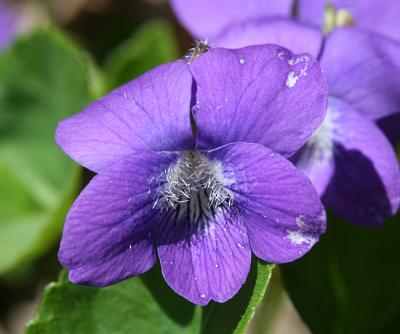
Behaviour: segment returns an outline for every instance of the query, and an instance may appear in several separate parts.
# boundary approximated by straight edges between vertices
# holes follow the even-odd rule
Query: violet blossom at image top
[[[7,3],[2,0],[0,0],[0,50],[1,50],[8,46],[11,41],[15,38],[16,32],[16,14],[12,8]]]
[[[59,252],[59,261],[68,269],[70,282],[95,286],[106,286],[148,271],[159,259],[164,279],[174,291],[195,304],[205,305],[210,301],[224,302],[233,297],[244,283],[249,272],[252,254],[270,263],[286,263],[298,259],[312,248],[326,228],[326,215],[318,195],[311,183],[287,158],[299,150],[324,119],[327,102],[327,85],[318,63],[308,54],[296,55],[281,46],[265,45],[232,50],[220,48],[211,50],[188,62],[178,61],[162,65],[113,91],[95,102],[80,113],[61,122],[56,133],[56,142],[71,158],[97,174],[79,196],[68,213]]]
[[[394,39],[400,39],[400,22],[398,18],[400,17],[400,2],[396,0],[382,0],[378,1],[374,0],[298,0],[298,12],[299,20],[323,30],[328,34],[332,29],[343,26],[353,25],[366,30],[384,35]]]
[[[230,24],[213,35],[210,46],[221,47],[238,48],[250,45],[273,43],[283,46],[295,52],[308,52],[318,58],[328,80],[330,98],[326,117],[323,123],[301,150],[291,158],[304,173],[310,178],[327,207],[332,209],[338,215],[355,224],[370,227],[382,226],[385,219],[395,214],[400,206],[400,178],[399,165],[393,147],[377,125],[387,118],[400,115],[400,99],[398,94],[400,85],[400,44],[387,36],[359,28],[357,18],[363,13],[372,13],[377,10],[371,1],[343,1],[329,2],[304,0],[299,3],[300,9],[307,13],[319,3],[321,12],[318,17],[325,18],[325,27],[329,26],[325,33],[320,29],[283,17],[272,17],[268,11],[259,11],[258,16],[250,15],[243,11],[241,17],[231,18]],[[187,22],[183,17],[191,17],[192,10],[185,1],[174,0],[172,3],[181,22]],[[344,20],[342,11],[332,13],[332,5],[343,6],[346,2],[348,11],[355,13],[351,20]],[[400,134],[398,123],[394,122],[391,137],[398,138]],[[388,6],[380,15],[388,18],[381,21],[390,22],[391,15]],[[201,31],[201,24],[206,28],[202,22],[197,22],[197,31]],[[240,6],[244,1],[234,1],[234,5]],[[221,0],[203,3],[227,3]],[[340,16],[338,20],[332,20],[332,14]],[[190,22],[187,27],[188,31],[193,30]],[[392,9],[394,13],[397,9],[396,4]],[[204,13],[206,22],[208,13]]]

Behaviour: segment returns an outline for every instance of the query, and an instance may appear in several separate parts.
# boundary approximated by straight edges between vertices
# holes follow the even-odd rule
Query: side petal
[[[320,124],[325,116],[327,101],[327,85],[318,63],[308,54],[295,55],[286,49],[273,45],[258,45],[235,50],[215,49],[204,54],[194,61],[191,68],[197,89],[196,96],[196,103],[192,109],[197,123],[197,144],[199,148],[206,149],[215,148],[233,142],[252,142],[262,144],[285,156],[290,156],[301,147]]]
[[[400,22],[398,19],[400,15],[400,2],[391,0],[380,0],[382,1],[370,0],[355,1],[353,0],[299,0],[298,5],[299,19],[303,22],[322,28],[324,19],[324,9],[326,4],[334,4],[338,10],[347,10],[350,14],[356,27],[382,34],[395,39],[400,39]]]
[[[118,88],[92,104],[83,111],[61,122],[57,128],[56,139],[59,146],[73,159],[85,167],[95,172],[99,172],[106,166],[122,157],[141,150],[165,151],[185,150],[194,146],[191,128],[190,117],[190,110],[192,82],[192,76],[186,64],[181,60],[173,63],[162,65],[134,80]]]
[[[178,19],[182,24],[191,34],[197,38],[212,38],[222,31],[226,26],[232,23],[236,23],[243,20],[260,16],[273,16],[275,15],[290,16],[293,0],[254,0],[250,1],[234,0],[171,0],[172,8]]]
[[[394,151],[390,143],[376,125],[359,114],[350,106],[338,100],[330,102],[330,112],[334,113],[334,129],[333,133],[334,147],[334,157],[335,171],[330,184],[327,189],[324,196],[324,202],[339,215],[358,225],[376,227],[381,226],[386,218],[396,213],[400,204],[400,168]]]
[[[312,248],[326,228],[326,219],[325,212],[318,195],[311,183],[299,170],[286,159],[261,145],[244,143],[240,144],[231,144],[213,152],[211,157],[222,162],[224,174],[234,181],[228,186],[233,194],[233,203],[237,206],[247,230],[252,250],[259,258],[274,263],[284,263],[296,260]]]
[[[153,209],[153,204],[156,194],[156,185],[153,181],[163,169],[171,163],[173,156],[165,153],[139,153],[129,156],[104,169],[101,174],[97,175],[82,192],[73,205],[67,217],[65,225],[59,253],[59,261],[69,270],[69,278],[73,283],[97,286],[105,286],[142,273],[148,270],[154,265],[156,258],[152,231],[154,223],[157,218],[157,210]]]
[[[158,252],[164,277],[169,286],[176,292],[193,303],[200,305],[205,305],[211,300],[223,303],[233,297],[244,283],[250,270],[251,258],[251,251],[246,231],[239,214],[233,210],[222,208],[210,219],[205,218],[197,222],[192,222],[187,218],[180,219],[176,212],[166,214],[164,220],[160,223],[158,237]]]
[[[376,120],[400,111],[400,96],[399,92],[400,82],[400,43],[381,36],[350,28],[335,30],[327,38],[321,61],[321,65],[325,72],[329,83],[330,95],[340,99],[352,105],[362,114],[371,119]]]
[[[258,17],[260,18],[249,19],[230,26],[214,39],[211,44],[213,47],[240,48],[252,45],[269,44],[274,44],[282,46],[290,50],[295,53],[308,53],[316,57],[318,56],[321,48],[322,40],[322,35],[320,31],[311,27],[290,19],[282,18],[278,18]]]

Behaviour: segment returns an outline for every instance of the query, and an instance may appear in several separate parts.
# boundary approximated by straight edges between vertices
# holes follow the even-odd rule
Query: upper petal
[[[400,82],[400,43],[381,36],[350,28],[336,30],[327,37],[321,61],[321,65],[324,70],[329,83],[330,95],[338,98],[350,104],[367,117],[375,120],[400,111],[400,96],[399,92]]]
[[[101,286],[112,284],[132,276],[140,274],[150,269],[154,264],[156,260],[152,230],[157,217],[158,211],[152,208],[157,194],[157,183],[153,182],[174,159],[174,154],[145,152],[131,155],[102,170],[101,174],[97,175],[82,192],[69,211],[64,228],[59,254],[59,260],[69,271],[69,278],[73,283]]]
[[[276,44],[285,47],[295,53],[302,53],[306,52],[317,58],[320,51],[322,42],[322,35],[320,31],[309,26],[290,19],[274,17],[260,17],[249,19],[236,24],[231,25],[215,38],[211,42],[213,47],[238,48],[252,45],[267,44]]]
[[[319,125],[323,119],[326,111],[327,97],[327,84],[318,64],[309,54],[295,55],[286,49],[273,45],[258,45],[235,50],[215,49],[204,54],[194,61],[191,68],[196,85],[196,104],[193,108],[197,126],[197,145],[201,148],[209,149],[233,142],[253,142],[262,144],[283,155],[289,156],[298,150]]]
[[[275,15],[290,16],[293,0],[253,0],[249,1],[237,0],[171,0],[172,7],[178,19],[191,34],[198,38],[212,38],[223,30],[229,24],[238,22],[250,18],[261,16],[273,16]]]
[[[258,144],[241,143],[227,145],[221,149],[210,152],[210,156],[222,162],[224,174],[235,180],[227,187],[233,192],[233,203],[238,209],[246,227],[252,250],[261,259],[274,263],[283,263],[293,261],[305,254],[318,240],[320,235],[325,231],[326,223],[325,212],[318,195],[309,180],[285,158]]]
[[[299,0],[298,9],[300,21],[320,27],[323,27],[324,13],[324,7],[327,3],[336,5],[336,9],[346,9],[351,15],[356,27],[365,29],[386,35],[391,38],[400,39],[400,23],[399,19],[400,13],[400,2],[391,0],[382,0],[378,1],[374,0],[364,0],[360,1],[348,0]]]
[[[134,80],[118,88],[89,106],[83,111],[61,122],[57,128],[56,139],[59,146],[74,160],[93,171],[98,172],[106,166],[122,157],[141,150],[165,151],[185,150],[194,146],[190,120],[190,109],[192,82],[192,76],[186,65],[182,60],[162,65]]]

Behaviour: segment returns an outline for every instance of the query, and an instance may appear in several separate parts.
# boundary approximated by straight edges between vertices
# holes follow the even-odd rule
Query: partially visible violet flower
[[[319,125],[325,114],[327,99],[326,82],[316,61],[307,55],[295,55],[281,47],[269,45],[250,47],[236,50],[214,49],[200,56],[189,65],[182,61],[162,65],[96,101],[82,112],[61,122],[56,132],[56,141],[70,157],[97,174],[76,200],[67,217],[59,254],[60,261],[69,271],[70,281],[95,286],[105,286],[145,272],[155,264],[158,253],[164,278],[173,290],[193,303],[204,305],[211,300],[223,302],[235,295],[245,281],[249,271],[252,252],[261,259],[275,263],[294,261],[311,249],[325,229],[325,211],[311,182],[286,159],[300,148]],[[191,108],[195,118],[197,137],[193,138],[190,117]],[[294,83],[286,81],[289,76],[299,77]]]
[[[293,0],[198,0],[171,0],[172,8],[183,25],[195,38],[212,40],[227,27],[230,25],[239,23],[243,19],[264,16],[290,16],[293,4]]]
[[[5,0],[0,0],[0,50],[8,46],[11,41],[16,37],[16,14],[13,9],[9,6],[8,2],[3,1]]]
[[[239,48],[251,45],[258,45],[268,43],[280,45],[285,47],[296,53],[302,53],[306,52],[316,57],[318,56],[322,45],[322,40],[320,32],[312,27],[306,25],[289,19],[277,17],[270,18],[262,16],[257,18],[251,18],[244,20],[239,23],[230,25],[210,41],[211,46],[216,47]]]
[[[393,148],[375,123],[387,117],[393,117],[400,113],[400,97],[399,93],[400,81],[400,44],[392,39],[355,28],[344,28],[335,30],[326,37],[323,49],[321,48],[323,37],[316,29],[313,34],[307,25],[299,29],[300,23],[294,23],[289,20],[279,19],[281,28],[278,33],[275,29],[277,23],[276,19],[250,20],[228,29],[214,43],[220,46],[241,47],[245,45],[273,42],[289,48],[291,43],[298,49],[307,50],[319,56],[322,67],[328,79],[330,99],[326,118],[321,126],[301,151],[293,158],[299,167],[309,176],[327,207],[331,208],[339,215],[356,224],[367,226],[379,226],[383,224],[384,219],[394,214],[399,209],[400,195],[400,181],[399,166]],[[241,30],[244,25],[246,29]]]
[[[326,39],[324,48],[320,61],[328,80],[330,98],[326,119],[301,152],[296,156],[297,164],[310,178],[323,198],[324,203],[338,214],[359,225],[375,227],[381,226],[386,218],[396,213],[400,204],[400,170],[394,150],[375,122],[400,112],[400,97],[399,93],[400,81],[400,44],[380,36],[349,28],[334,31]]]
[[[400,39],[400,1],[396,0],[303,0],[298,0],[298,7],[299,19],[303,22],[325,30],[328,32],[337,27],[348,25],[353,25],[374,32],[382,34],[395,39]]]

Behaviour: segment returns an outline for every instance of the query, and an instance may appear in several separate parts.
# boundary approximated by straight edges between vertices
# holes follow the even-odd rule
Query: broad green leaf
[[[108,89],[112,89],[148,71],[161,64],[175,60],[179,57],[179,53],[172,29],[166,21],[158,20],[146,23],[135,32],[133,36],[114,51],[111,54],[106,61],[105,66],[105,73],[107,81],[107,85]]]
[[[66,275],[62,274],[58,283],[49,285],[44,294],[37,318],[27,328],[28,334],[67,333],[81,334],[85,333],[98,334],[152,333],[171,334],[180,333],[209,334],[239,333],[244,333],[248,327],[255,310],[261,301],[269,281],[273,266],[257,262],[247,282],[240,292],[231,300],[224,304],[212,303],[204,308],[193,305],[177,295],[169,289],[162,277],[158,266],[140,277],[132,278],[116,285],[104,288],[93,288],[74,285],[68,282]]]
[[[380,229],[370,229],[354,226],[337,218],[331,216],[327,233],[311,252],[298,261],[281,267],[286,288],[300,314],[314,334],[386,334],[397,333],[400,326],[400,271],[399,267],[400,259],[399,243],[400,235],[400,216],[393,219]]]
[[[0,274],[13,268],[23,261],[35,257],[48,249],[59,235],[67,208],[70,204],[79,186],[80,170],[54,143],[54,134],[58,121],[81,110],[88,102],[89,96],[85,68],[81,61],[78,53],[71,43],[58,32],[48,30],[35,33],[18,41],[0,57],[0,210],[1,214],[0,227]]]
[[[29,325],[27,330],[27,334],[87,334],[105,334],[144,333],[149,334],[198,333],[201,322],[201,310],[186,302],[171,291],[163,284],[159,284],[158,278],[160,274],[158,270],[153,270],[141,277],[133,278],[116,285],[104,288],[95,288],[71,285],[63,273],[59,282],[48,286],[44,294],[39,314],[36,320]]]

